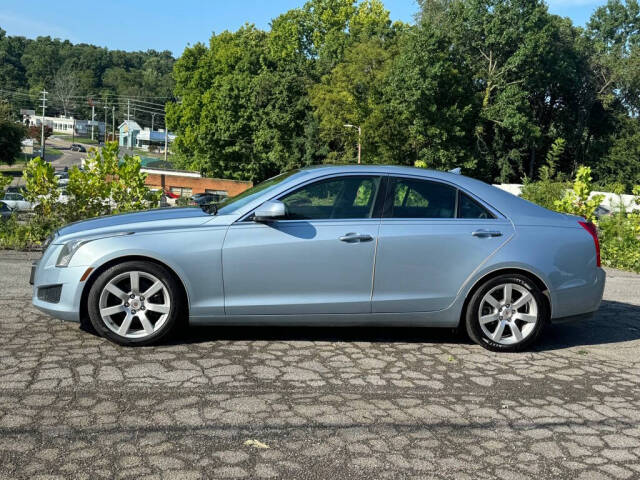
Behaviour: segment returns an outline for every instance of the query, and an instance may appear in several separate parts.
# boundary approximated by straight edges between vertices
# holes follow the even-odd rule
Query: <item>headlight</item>
[[[74,255],[81,246],[92,241],[113,237],[133,234],[135,232],[119,232],[111,234],[98,236],[94,237],[71,240],[64,244],[61,250],[56,263],[56,267],[67,267]]]
[[[80,247],[92,240],[73,240],[66,243],[63,247],[59,255],[56,263],[56,267],[67,267],[69,264],[73,256]]]

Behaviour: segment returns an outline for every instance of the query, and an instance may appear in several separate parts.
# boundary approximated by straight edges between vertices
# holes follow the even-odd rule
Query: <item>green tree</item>
[[[409,165],[419,162],[429,168],[449,169],[462,166],[467,174],[474,172],[475,160],[472,154],[474,146],[473,129],[478,110],[478,98],[474,91],[472,74],[448,33],[437,25],[425,24],[411,29],[402,37],[387,79],[382,102],[384,126],[380,150],[387,150],[383,156],[385,161]]]
[[[14,160],[18,157],[21,151],[21,143],[26,135],[26,130],[24,126],[15,122],[13,118],[11,105],[5,101],[0,101],[0,162],[9,164],[13,164]]]

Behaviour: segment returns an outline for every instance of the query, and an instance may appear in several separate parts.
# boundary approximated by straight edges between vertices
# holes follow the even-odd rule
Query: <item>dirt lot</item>
[[[39,313],[31,306],[28,279],[28,254],[0,253],[0,478],[333,478],[553,479],[640,478],[640,276],[609,270],[604,302],[596,318],[587,322],[550,326],[535,352],[496,355],[442,330],[412,329],[197,328],[170,344],[141,350],[120,348],[81,330],[77,324],[64,323]]]

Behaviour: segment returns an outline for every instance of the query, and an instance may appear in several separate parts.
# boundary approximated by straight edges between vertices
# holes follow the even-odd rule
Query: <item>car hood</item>
[[[188,207],[190,208],[169,208],[157,209],[140,212],[112,215],[72,223],[58,230],[54,243],[63,243],[72,238],[120,232],[136,232],[158,230],[167,230],[175,228],[187,228],[200,225],[210,220],[213,217],[199,208]]]

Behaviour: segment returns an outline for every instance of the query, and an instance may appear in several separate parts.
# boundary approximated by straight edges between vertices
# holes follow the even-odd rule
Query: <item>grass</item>
[[[60,150],[52,147],[46,147],[45,152],[45,157],[49,155],[61,155],[64,153]]]
[[[75,137],[71,135],[63,134],[55,134],[56,137],[64,140],[69,141],[76,143],[79,143],[96,145],[98,144],[98,140],[93,140],[89,137],[83,137],[76,135]]]

